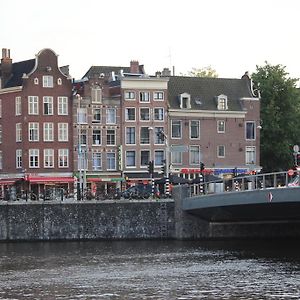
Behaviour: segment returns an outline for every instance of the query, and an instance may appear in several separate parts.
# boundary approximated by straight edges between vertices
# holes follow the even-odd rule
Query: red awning
[[[72,177],[38,177],[28,176],[28,181],[31,183],[42,183],[40,184],[47,183],[55,183],[60,182],[65,183],[74,182],[74,178]]]
[[[0,179],[0,185],[10,185],[15,183],[17,179]]]

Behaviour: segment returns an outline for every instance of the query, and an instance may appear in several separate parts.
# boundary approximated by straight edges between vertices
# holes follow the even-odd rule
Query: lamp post
[[[165,181],[166,179],[165,192],[166,196],[169,197],[170,193],[169,173],[169,152],[170,152],[168,140],[168,136],[161,130],[159,133],[159,137],[165,142],[166,150],[165,161],[166,167],[165,165],[166,175]]]

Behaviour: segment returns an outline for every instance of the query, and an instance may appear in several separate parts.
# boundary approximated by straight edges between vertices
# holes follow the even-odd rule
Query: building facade
[[[21,190],[31,191],[37,197],[49,187],[54,186],[64,188],[65,192],[72,192],[74,186],[73,179],[73,165],[72,152],[73,148],[72,123],[72,81],[68,73],[68,67],[59,68],[57,56],[52,49],[44,49],[39,52],[34,59],[13,63],[11,58],[9,49],[3,49],[0,70],[1,78],[0,101],[1,108],[0,127],[1,131],[0,154],[0,173],[1,195],[7,189],[13,188],[12,192],[17,194]]]

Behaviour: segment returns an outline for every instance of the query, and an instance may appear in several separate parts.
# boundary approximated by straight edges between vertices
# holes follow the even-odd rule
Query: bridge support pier
[[[189,196],[189,185],[182,185],[178,186],[174,186],[172,192],[175,203],[175,233],[176,239],[182,240],[187,239],[201,239],[210,238],[210,233],[209,235],[210,229],[209,222],[201,219],[197,216],[187,213],[182,209],[182,204],[185,198]]]

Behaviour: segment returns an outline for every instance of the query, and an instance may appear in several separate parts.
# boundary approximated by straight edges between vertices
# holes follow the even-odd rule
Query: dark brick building
[[[8,49],[3,49],[0,70],[0,105],[1,109],[0,122],[0,182],[2,190],[12,184],[19,189],[26,189],[33,192],[37,195],[43,192],[47,186],[59,186],[69,190],[73,190],[73,165],[72,152],[73,148],[72,115],[72,81],[68,73],[68,67],[58,67],[57,55],[50,49],[44,49],[39,52],[34,59],[13,63]]]

